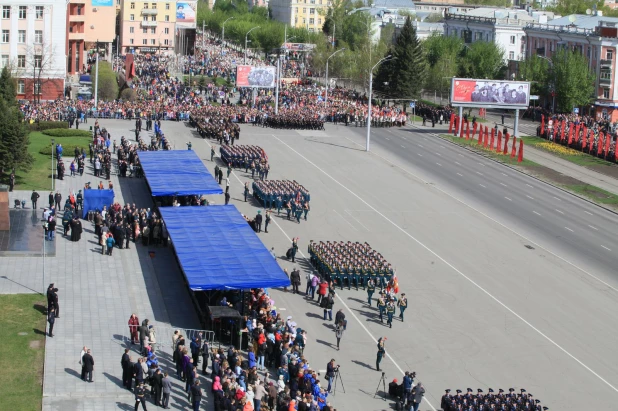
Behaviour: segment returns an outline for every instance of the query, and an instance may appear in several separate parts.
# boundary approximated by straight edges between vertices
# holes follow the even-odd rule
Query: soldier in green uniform
[[[249,194],[249,189],[248,182],[246,182],[244,186],[244,196],[245,202],[247,202],[247,198]]]
[[[387,319],[387,323],[389,326],[389,328],[392,328],[392,323],[394,314],[396,310],[396,308],[393,302],[391,301],[390,300],[386,306]]]
[[[375,291],[375,283],[373,279],[369,278],[368,282],[367,283],[367,287],[368,303],[370,307],[372,304],[372,297]]]
[[[381,322],[383,323],[383,315],[385,311],[386,307],[386,304],[384,296],[382,292],[380,292],[380,297],[379,297],[377,305],[379,310],[379,317]]]
[[[384,268],[380,268],[378,272],[378,278],[379,276],[378,283],[378,284],[382,290],[386,285],[385,277],[386,275],[386,269]]]
[[[400,298],[397,304],[398,304],[400,310],[400,314],[399,317],[403,323],[404,319],[404,312],[407,307],[407,298],[405,297],[405,293],[402,293]]]
[[[283,203],[283,201],[281,197],[281,195],[278,195],[276,199],[276,206],[278,215],[280,214]]]
[[[385,342],[387,339],[386,337],[382,337],[378,340],[377,349],[378,349],[377,353],[376,362],[376,367],[377,371],[381,371],[379,367],[381,361],[385,353]]]

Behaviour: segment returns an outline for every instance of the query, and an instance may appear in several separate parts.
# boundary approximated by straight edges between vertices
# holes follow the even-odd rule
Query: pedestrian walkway
[[[3,257],[0,262],[4,278],[0,279],[0,293],[29,293],[43,291],[52,281],[59,289],[60,318],[56,321],[53,338],[47,337],[46,343],[43,396],[43,411],[132,409],[134,398],[132,393],[122,388],[120,359],[127,345],[128,329],[127,322],[131,313],[136,313],[140,320],[147,319],[156,326],[201,329],[200,323],[171,248],[157,248],[154,259],[149,256],[149,247],[131,244],[131,249],[115,250],[113,256],[102,255],[94,233],[94,226],[83,220],[83,232],[80,242],[71,242],[60,234],[56,238],[56,256],[46,259],[44,273],[42,257]],[[114,173],[111,177],[115,191],[115,201],[135,203],[139,207],[152,207],[152,202],[143,179],[119,179]],[[56,187],[65,199],[71,189],[79,189],[89,180],[95,187],[98,183],[87,160],[85,175],[56,180]],[[80,380],[81,367],[78,363],[81,349],[84,345],[91,349],[95,363],[93,384]],[[122,135],[133,137],[133,122],[118,120],[100,120],[101,127],[106,127],[118,142]],[[164,344],[164,348],[157,352],[164,371],[174,375],[169,344]],[[182,390],[173,390],[170,407],[184,408],[189,404]],[[10,197],[29,199],[29,192],[16,191]],[[132,350],[134,361],[138,356],[137,350]],[[173,376],[172,381],[176,386],[178,382]]]

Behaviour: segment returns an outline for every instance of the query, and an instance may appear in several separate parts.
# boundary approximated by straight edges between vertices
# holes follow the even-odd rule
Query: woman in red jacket
[[[323,279],[319,285],[318,294],[318,298],[317,303],[319,304],[323,298],[327,295],[329,286],[327,282]]]

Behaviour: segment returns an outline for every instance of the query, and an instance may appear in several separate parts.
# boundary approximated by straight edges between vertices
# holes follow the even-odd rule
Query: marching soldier
[[[383,315],[386,309],[386,304],[384,296],[382,291],[381,290],[377,305],[379,310],[379,317],[381,322],[383,323]]]
[[[387,323],[389,326],[389,328],[392,328],[392,323],[394,314],[396,310],[395,306],[393,302],[394,301],[389,301],[387,305],[386,306],[387,319]]]
[[[400,318],[403,323],[404,320],[404,312],[407,307],[407,298],[404,296],[407,294],[403,293],[402,293],[400,298],[397,304],[399,306],[400,312],[399,318]]]
[[[367,283],[367,287],[368,303],[370,307],[372,304],[372,295],[374,294],[375,290],[375,284],[374,280],[370,278]]]

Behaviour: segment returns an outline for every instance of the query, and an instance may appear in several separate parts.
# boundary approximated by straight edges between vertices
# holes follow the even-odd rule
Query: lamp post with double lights
[[[258,29],[261,27],[259,26],[255,26],[248,31],[245,36],[245,41],[244,60],[244,64],[246,64],[247,56],[247,43],[251,41],[252,40],[248,40],[248,36],[253,30]]]
[[[370,133],[371,125],[372,103],[371,104],[372,97],[372,90],[373,72],[375,68],[379,65],[384,62],[390,61],[396,58],[391,56],[393,55],[389,55],[383,58],[376,63],[371,69],[369,73],[369,88],[368,103],[367,126],[366,147],[366,151],[369,152],[370,148]]]
[[[344,51],[345,49],[346,48],[342,48],[334,52],[327,58],[326,63],[326,88],[325,95],[324,104],[326,107],[328,96],[328,91],[329,87],[328,76],[329,60],[334,56],[340,52]]]
[[[235,18],[232,16],[225,20],[222,24],[222,50],[224,46],[225,24],[230,20]]]

